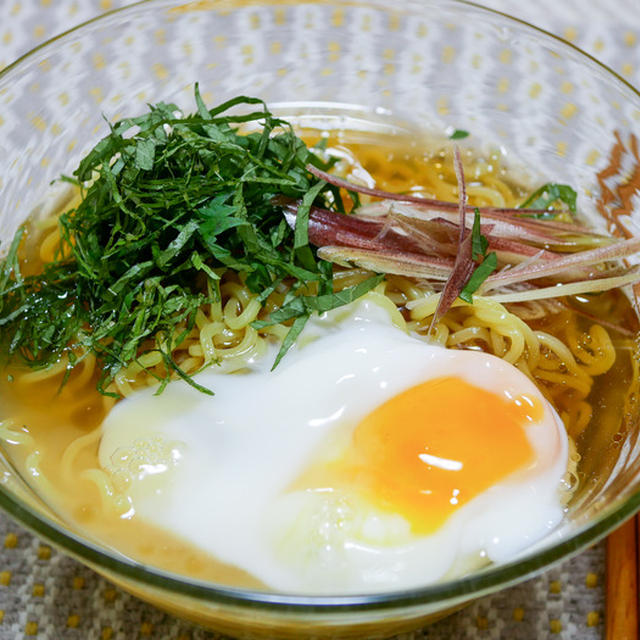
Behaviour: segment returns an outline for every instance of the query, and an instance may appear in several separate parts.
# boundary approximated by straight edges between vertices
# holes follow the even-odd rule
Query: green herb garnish
[[[547,183],[538,189],[532,194],[518,207],[522,209],[548,209],[558,202],[564,203],[572,214],[576,214],[577,210],[577,193],[573,188],[565,184],[551,183]],[[547,212],[530,216],[540,219],[553,218],[557,214],[552,209]]]
[[[311,313],[340,306],[367,292],[379,282],[377,276],[345,291],[332,293],[332,265],[318,259],[306,235],[310,206],[317,205],[344,210],[338,189],[316,178],[304,168],[309,163],[325,170],[329,167],[305,146],[288,123],[272,116],[260,99],[239,97],[207,110],[195,85],[197,113],[184,117],[173,103],[152,105],[148,114],[118,121],[80,164],[70,181],[81,187],[83,197],[78,207],[62,214],[59,221],[62,243],[60,254],[39,275],[22,277],[18,263],[19,231],[0,269],[0,321],[2,346],[8,355],[19,354],[33,368],[47,367],[66,355],[71,369],[90,353],[96,354],[103,370],[97,387],[103,393],[119,371],[138,358],[142,349],[161,352],[168,371],[162,385],[175,373],[204,392],[172,359],[171,352],[184,340],[201,305],[217,297],[219,276],[227,267],[243,274],[247,285],[263,301],[282,280],[290,284],[290,295],[267,322],[294,320],[275,364],[293,343]],[[294,230],[290,229],[274,199],[280,195],[301,201]],[[251,133],[238,133],[238,124],[253,123]],[[307,284],[315,282],[318,296],[308,296]],[[250,112],[236,113],[235,106]]]
[[[463,139],[469,136],[470,135],[468,131],[459,129],[455,129],[449,136],[449,139],[454,140]]]
[[[474,220],[472,230],[472,258],[478,265],[475,269],[459,295],[461,299],[468,303],[473,303],[473,294],[497,267],[497,257],[494,251],[487,255],[488,242],[487,238],[481,233],[480,222],[480,213],[478,208],[474,209]]]

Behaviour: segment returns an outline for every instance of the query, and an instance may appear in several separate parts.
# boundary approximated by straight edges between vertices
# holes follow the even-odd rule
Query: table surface
[[[91,571],[41,542],[4,516],[0,514],[0,640],[34,637],[47,640],[124,640],[143,638],[204,640],[220,637],[169,616],[114,587]],[[401,640],[477,640],[560,638],[571,640],[599,640],[604,637],[604,545],[599,545],[521,585],[477,601],[466,609],[421,631],[403,635]],[[485,5],[511,14],[563,37],[606,63],[632,84],[640,87],[640,3],[636,0],[617,0],[614,13],[608,0],[542,0],[526,3],[513,0],[486,0]],[[0,69],[36,45],[75,25],[101,13],[129,4],[122,0],[0,0]]]

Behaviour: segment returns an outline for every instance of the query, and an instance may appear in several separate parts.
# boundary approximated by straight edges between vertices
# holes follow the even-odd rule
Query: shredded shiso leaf
[[[329,169],[294,133],[288,123],[272,116],[260,99],[241,96],[208,110],[195,86],[196,113],[184,117],[175,105],[161,103],[151,106],[148,114],[118,121],[85,158],[69,180],[82,189],[82,200],[76,208],[63,213],[58,221],[63,243],[54,262],[45,264],[41,275],[22,277],[17,253],[24,230],[17,234],[0,269],[0,323],[3,352],[18,355],[32,367],[45,368],[66,355],[71,368],[90,352],[97,356],[103,370],[97,387],[104,393],[118,371],[140,357],[142,344],[153,338],[167,366],[166,382],[174,372],[198,387],[170,356],[194,325],[197,309],[218,296],[219,275],[227,268],[243,273],[249,288],[263,299],[283,280],[288,280],[290,294],[273,320],[296,319],[278,357],[278,361],[293,342],[311,313],[348,303],[377,285],[382,277],[374,276],[355,287],[333,294],[331,263],[319,260],[308,241],[306,213],[313,204],[344,211],[339,189],[308,173],[307,164]],[[295,229],[289,228],[274,197],[301,199]],[[236,126],[245,123],[259,123],[260,131],[241,135]],[[297,295],[314,283],[319,296]],[[236,116],[233,107],[251,110]]]

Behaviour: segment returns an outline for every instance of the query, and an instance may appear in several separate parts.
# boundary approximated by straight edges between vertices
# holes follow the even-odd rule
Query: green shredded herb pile
[[[117,373],[139,357],[144,344],[151,340],[164,359],[167,373],[160,390],[174,373],[206,393],[170,356],[194,325],[197,310],[208,301],[218,299],[220,274],[228,268],[246,275],[246,285],[263,300],[284,280],[291,286],[282,307],[256,327],[289,320],[293,321],[274,366],[291,346],[311,314],[347,304],[376,286],[383,276],[375,276],[334,295],[331,263],[319,260],[308,241],[307,228],[310,206],[315,205],[343,211],[339,189],[313,176],[304,168],[309,163],[323,169],[330,168],[297,137],[288,123],[272,116],[261,100],[241,96],[208,110],[195,86],[196,113],[184,117],[175,105],[161,103],[151,106],[148,114],[110,124],[110,132],[82,161],[70,180],[82,189],[82,199],[77,208],[64,212],[58,221],[63,243],[55,261],[45,264],[42,274],[24,277],[19,270],[18,250],[24,230],[18,232],[0,268],[0,341],[9,358],[17,354],[33,368],[45,368],[67,355],[70,370],[89,353],[96,354],[102,370],[97,388],[104,394]],[[283,196],[301,201],[294,230],[288,226],[274,198]],[[318,295],[305,295],[304,286],[314,282]],[[254,123],[253,132],[238,133],[238,126]],[[251,111],[237,116],[235,107]]]

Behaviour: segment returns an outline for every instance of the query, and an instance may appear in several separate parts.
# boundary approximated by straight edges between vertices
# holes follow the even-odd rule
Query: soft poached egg
[[[122,517],[141,518],[187,540],[221,560],[249,572],[273,590],[304,594],[372,592],[414,587],[466,571],[483,562],[508,560],[541,538],[563,519],[560,485],[567,468],[568,442],[562,422],[534,384],[515,367],[496,357],[474,351],[456,351],[430,345],[392,325],[387,313],[370,297],[310,322],[292,352],[270,373],[271,357],[252,363],[240,373],[221,374],[212,369],[197,375],[197,381],[215,391],[215,397],[207,397],[181,382],[171,383],[159,397],[152,389],[141,391],[119,403],[105,420],[99,454],[101,466],[111,474],[127,505]]]

